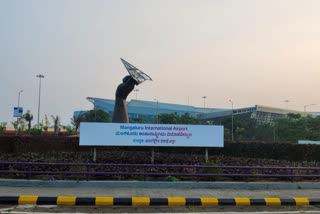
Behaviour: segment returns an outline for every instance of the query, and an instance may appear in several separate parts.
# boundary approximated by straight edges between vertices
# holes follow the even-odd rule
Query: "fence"
[[[173,176],[182,178],[187,177],[194,179],[203,178],[209,179],[216,178],[224,178],[241,179],[245,180],[251,178],[265,178],[286,179],[291,180],[294,178],[299,178],[303,180],[310,179],[320,179],[320,167],[289,167],[267,166],[227,166],[205,165],[192,165],[160,164],[131,164],[79,163],[60,163],[38,162],[16,162],[2,161],[0,164],[0,175],[9,174],[17,177],[22,176],[27,176],[27,178],[37,175],[60,175],[59,179],[66,179],[70,176],[83,176],[88,180],[95,176],[104,176],[103,179],[113,178],[111,176],[125,176],[124,179],[139,176],[143,176],[144,180],[148,177],[164,177]]]

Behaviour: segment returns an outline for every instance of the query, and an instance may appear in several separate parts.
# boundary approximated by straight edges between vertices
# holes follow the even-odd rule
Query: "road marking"
[[[37,202],[38,196],[32,195],[22,195],[19,197],[18,204],[37,204]]]
[[[76,197],[74,196],[58,196],[57,199],[57,204],[60,205],[67,205],[74,206],[76,202]]]

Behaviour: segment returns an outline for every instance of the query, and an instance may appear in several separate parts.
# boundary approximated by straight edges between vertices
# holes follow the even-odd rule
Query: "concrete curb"
[[[204,197],[198,198],[171,197],[163,198],[137,197],[126,198],[106,197],[85,197],[67,196],[47,197],[27,195],[28,196],[0,196],[0,204],[23,205],[27,204],[38,205],[55,205],[78,206],[142,206],[223,206],[227,205],[236,206],[256,206],[260,205],[267,206],[297,206],[320,205],[320,198],[263,198],[259,199],[241,198],[208,198]]]
[[[85,181],[63,180],[27,180],[5,179],[0,179],[0,186],[7,187],[70,187],[102,187],[119,188],[180,188],[195,189],[199,188],[214,189],[241,189],[254,190],[261,189],[265,190],[272,189],[320,189],[320,182],[173,182],[133,181]]]

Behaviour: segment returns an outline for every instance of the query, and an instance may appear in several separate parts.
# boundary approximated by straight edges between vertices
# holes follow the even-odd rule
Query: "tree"
[[[200,124],[200,120],[199,119],[192,116],[188,113],[186,113],[182,115],[179,118],[179,119],[178,123],[181,124]]]
[[[71,118],[71,123],[75,130],[75,132],[76,134],[79,128],[80,124],[80,123],[85,121],[85,118],[83,114],[79,114],[78,116],[73,116],[73,118]]]
[[[58,115],[56,116],[51,115],[54,125],[54,135],[58,135],[61,123],[60,121],[60,117]]]
[[[138,118],[132,118],[130,119],[130,123],[141,123],[139,124],[144,123],[145,123],[145,118],[141,117],[136,117]]]
[[[287,118],[282,118],[277,120],[275,124],[275,129],[277,134],[277,138],[280,140],[285,141],[291,141],[296,142],[299,140],[320,140],[320,119],[319,117],[313,118],[311,116],[303,117],[299,114],[292,114],[292,113],[287,115]]]
[[[176,113],[171,113],[169,114],[159,114],[157,119],[158,123],[163,124],[199,124],[200,122],[200,120],[199,119],[192,116],[188,113],[186,113],[182,115],[181,116]]]
[[[160,124],[177,124],[179,119],[179,115],[176,113],[173,113],[169,114],[161,114],[157,115],[157,120],[156,122]]]
[[[31,121],[33,120],[33,116],[30,111],[31,110],[27,110],[27,111],[23,116],[23,117],[28,123],[28,131],[30,131],[31,127]]]
[[[16,136],[17,135],[24,130],[25,126],[25,122],[24,118],[19,118],[15,121],[12,121],[11,123],[14,128],[16,132]]]
[[[93,109],[95,110],[91,110],[83,114],[84,118],[84,121],[81,122],[110,122],[110,117],[108,113],[103,110],[99,109]]]
[[[7,122],[1,122],[0,125],[0,134],[1,134],[5,131],[7,124]]]
[[[106,112],[100,109],[94,109],[78,115],[79,116],[73,116],[75,117],[71,118],[71,123],[73,126],[75,130],[75,134],[78,130],[81,122],[110,122],[110,115]]]

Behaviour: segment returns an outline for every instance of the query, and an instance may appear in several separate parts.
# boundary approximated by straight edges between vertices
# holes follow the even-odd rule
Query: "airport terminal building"
[[[155,119],[158,114],[164,114],[177,113],[178,115],[182,115],[188,113],[192,116],[200,119],[204,123],[215,120],[219,118],[235,116],[240,115],[254,119],[259,123],[267,123],[272,124],[274,120],[280,118],[285,117],[289,113],[299,113],[303,115],[305,113],[299,111],[256,105],[251,107],[234,109],[212,108],[204,108],[185,105],[174,104],[151,101],[139,100],[131,100],[127,102],[127,107],[129,118],[144,118],[145,123],[154,123]],[[114,108],[115,100],[90,97],[87,97],[87,100],[93,104],[94,109],[100,109],[105,111],[112,115]],[[74,114],[76,116],[86,111],[75,111]]]

